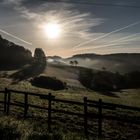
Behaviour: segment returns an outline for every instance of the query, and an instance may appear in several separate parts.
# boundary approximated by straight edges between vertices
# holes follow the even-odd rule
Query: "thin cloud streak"
[[[92,50],[106,48],[116,46],[125,45],[126,43],[127,42],[134,41],[138,38],[140,37],[136,35],[140,35],[140,33],[136,33],[136,34],[126,36],[116,40],[109,42],[113,44],[107,44],[94,47],[79,48],[78,49],[74,51],[80,51],[83,50],[81,51],[86,50]],[[125,41],[123,42],[116,42],[118,41]],[[133,37],[136,36],[136,38],[130,38]],[[129,38],[131,39],[126,39]]]
[[[74,51],[83,50],[91,50],[105,48],[114,46],[118,45],[122,45],[123,43],[127,44],[125,43],[126,42],[133,41],[134,41],[138,38],[140,37],[136,35],[139,35],[140,35],[140,33],[136,33],[136,34],[126,36],[118,39],[110,42],[109,44],[101,45],[95,47],[91,47],[77,48],[78,49]],[[136,36],[136,38],[133,38],[131,37],[135,37]],[[122,42],[121,41],[126,41],[124,42]],[[121,42],[117,42],[119,41]]]
[[[20,41],[29,45],[32,45],[32,43],[26,41],[12,34],[5,31],[1,29],[0,28],[0,32],[1,32],[14,38]]]
[[[113,31],[108,33],[104,35],[91,40],[89,40],[83,43],[80,43],[79,45],[72,47],[75,48],[73,49],[78,48],[89,43],[96,41],[100,39],[102,39],[112,34],[123,30],[131,27],[136,25],[140,23],[140,21],[137,21],[137,22],[130,24],[126,26]]]
[[[113,43],[111,44],[102,45],[101,47],[99,46],[93,47],[95,48],[90,47],[84,48],[79,48],[73,51],[79,51],[88,50],[92,50],[104,48],[110,47],[123,45],[127,43],[118,43],[120,44],[116,43]]]

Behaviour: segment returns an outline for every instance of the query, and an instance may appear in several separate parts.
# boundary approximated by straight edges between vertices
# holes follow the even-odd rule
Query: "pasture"
[[[30,108],[29,111],[28,118],[26,119],[23,118],[23,109],[16,107],[12,107],[10,111],[10,116],[3,115],[3,112],[1,110],[0,122],[1,127],[0,132],[1,137],[3,138],[6,136],[11,138],[9,139],[37,139],[70,140],[82,140],[87,139],[84,135],[84,131],[82,123],[84,119],[77,116],[68,115],[59,113],[52,114],[53,119],[52,124],[52,131],[53,132],[49,133],[47,127],[47,111]],[[39,88],[32,86],[28,79],[17,82],[7,76],[16,72],[14,71],[7,71],[5,78],[4,76],[0,78],[0,90],[2,90],[6,87],[10,89],[46,94],[51,92],[56,98],[69,100],[76,101],[83,101],[83,98],[86,97],[91,100],[97,100],[101,99],[106,102],[119,104],[137,107],[140,107],[140,89],[129,89],[116,92],[112,92],[108,93],[104,92],[100,92],[89,90],[83,87],[78,80],[78,74],[80,67],[62,66],[53,65],[49,65],[40,75],[47,75],[58,78],[65,81],[68,85],[68,89],[57,91],[51,91],[53,90]],[[109,121],[103,120],[103,139],[112,140],[110,139],[119,140],[129,140],[127,139],[133,140],[140,138],[139,132],[140,130],[140,126],[135,124],[118,122],[116,121]],[[53,108],[59,109],[63,109],[67,111],[82,112],[83,108],[76,105],[72,105],[60,103],[53,103]],[[140,117],[140,113],[138,112],[126,110],[127,111],[118,110],[118,112],[107,110],[104,111],[105,114],[113,114],[117,116],[119,115],[132,117],[136,118]],[[89,135],[88,139],[94,139],[98,139],[97,134],[97,119],[90,119],[88,123],[89,125]],[[36,97],[30,97],[29,99],[32,104],[43,106],[47,106],[48,104],[47,100],[42,100]],[[19,95],[13,94],[12,101],[17,102],[15,101],[23,102],[23,96]],[[90,111],[96,112],[96,110],[92,108],[89,108]],[[0,99],[3,99],[3,95],[0,93]],[[0,110],[4,108],[1,106]]]

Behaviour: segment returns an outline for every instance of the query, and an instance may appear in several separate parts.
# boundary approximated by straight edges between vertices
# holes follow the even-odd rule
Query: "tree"
[[[30,50],[26,49],[23,47],[15,44],[5,39],[3,39],[0,35],[0,68],[5,69],[16,69],[21,67],[27,64],[31,64],[33,60],[32,54]]]
[[[75,59],[74,63],[77,67],[78,64],[78,61],[76,60]]]
[[[69,65],[73,65],[77,66],[78,65],[78,61],[76,60],[68,62],[71,64]]]
[[[40,48],[36,48],[35,51],[34,56],[34,60],[35,64],[44,65],[46,65],[46,57],[44,51]]]
[[[72,65],[75,63],[72,61],[69,62],[71,66]]]
[[[106,71],[106,67],[102,67],[102,70],[105,71]]]

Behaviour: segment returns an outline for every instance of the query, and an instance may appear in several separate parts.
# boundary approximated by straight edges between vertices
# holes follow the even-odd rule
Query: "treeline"
[[[31,51],[28,50],[21,46],[15,44],[5,39],[3,39],[0,35],[0,68],[5,69],[11,69],[20,67],[26,64],[27,64],[31,63],[33,58],[32,59],[32,55]]]
[[[93,59],[91,58],[96,58],[102,56],[102,55],[91,53],[86,53],[84,54],[77,54],[72,56],[71,58],[81,58],[82,59],[89,58]]]
[[[79,80],[82,84],[83,85],[88,88],[93,90],[104,91],[112,91],[124,89],[139,88],[140,88],[140,72],[138,71],[134,71],[129,73],[123,74],[123,75],[118,72],[114,73],[113,73],[106,71],[100,71],[94,72],[90,69],[81,70],[79,74]]]
[[[129,59],[133,57],[139,59],[140,59],[140,54],[138,53],[123,53],[109,54],[99,55],[101,54],[88,53],[85,53],[81,54],[77,54],[72,56],[71,58],[83,58],[81,59],[86,58],[91,58],[89,59],[96,58],[103,58],[106,59],[104,58],[108,59],[119,60],[121,59],[121,60],[125,58],[125,59]]]

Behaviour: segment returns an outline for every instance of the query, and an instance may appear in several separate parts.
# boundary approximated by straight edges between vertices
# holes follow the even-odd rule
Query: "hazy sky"
[[[140,0],[76,0],[25,0],[0,0],[0,33],[3,37],[23,46],[33,51],[37,47],[41,47],[46,53],[46,55],[60,55],[64,57],[70,56],[74,54],[81,53],[97,53],[104,54],[108,53],[133,52],[140,53]],[[55,23],[54,22],[60,25],[61,29],[60,37],[53,39],[48,38],[46,32],[43,27],[49,23]]]

